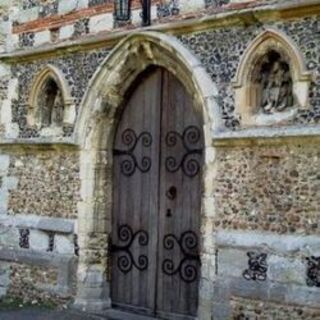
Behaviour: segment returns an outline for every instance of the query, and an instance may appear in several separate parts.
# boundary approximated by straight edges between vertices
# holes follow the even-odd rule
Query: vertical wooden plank
[[[203,140],[201,114],[195,111],[192,99],[182,84],[170,73],[164,70],[163,83],[162,114],[161,129],[161,143],[159,211],[159,245],[157,310],[158,314],[168,318],[174,318],[179,315],[192,316],[196,315],[198,303],[198,290],[200,271],[200,264],[197,258],[199,254],[199,242],[197,246],[194,241],[199,241],[199,235],[201,203],[201,176]],[[175,198],[169,191],[176,192]]]
[[[159,162],[160,104],[161,70],[149,72],[138,78],[137,85],[129,97],[117,129],[114,146],[114,197],[112,241],[114,245],[112,268],[112,299],[113,303],[122,307],[153,314],[155,308],[157,232],[158,220],[158,186]],[[148,265],[144,266],[147,258]]]

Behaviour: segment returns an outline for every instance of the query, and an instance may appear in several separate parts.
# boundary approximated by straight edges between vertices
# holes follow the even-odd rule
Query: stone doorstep
[[[108,320],[157,320],[157,318],[135,314],[134,313],[130,313],[114,309],[111,309],[104,312],[104,314]]]
[[[123,311],[116,309],[110,309],[103,312],[103,317],[106,317],[107,320],[160,320],[165,318],[157,318],[149,316],[136,314],[137,313],[132,313]],[[174,317],[170,317],[170,319],[181,320],[194,319],[196,320],[197,318],[190,317],[181,315],[180,316],[176,315]]]

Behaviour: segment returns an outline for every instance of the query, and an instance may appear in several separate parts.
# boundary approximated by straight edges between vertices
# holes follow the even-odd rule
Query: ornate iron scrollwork
[[[318,257],[312,256],[305,259],[308,261],[307,266],[307,278],[306,282],[308,286],[313,287],[320,287],[320,256]]]
[[[173,250],[175,246],[176,242],[184,256],[177,267],[172,259],[165,259],[162,264],[162,270],[165,275],[171,276],[179,274],[182,280],[188,283],[194,282],[198,277],[198,266],[200,263],[200,258],[198,254],[189,251],[198,251],[198,238],[196,234],[192,231],[186,231],[181,234],[180,240],[173,234],[168,234],[164,236],[163,243],[163,247],[167,250]]]
[[[30,245],[29,242],[30,230],[26,228],[27,229],[19,229],[19,235],[20,233],[19,242],[19,247],[22,248],[29,249]]]
[[[138,260],[136,261],[130,249],[136,238],[138,241],[139,245],[143,246],[147,246],[149,241],[149,236],[147,232],[143,230],[140,230],[134,233],[131,227],[127,225],[121,225],[118,229],[117,236],[118,234],[119,241],[124,243],[124,245],[120,246],[119,245],[111,244],[111,252],[114,253],[121,252],[122,254],[117,257],[117,265],[120,271],[126,274],[132,270],[133,266],[139,270],[143,271],[147,269],[149,263],[147,255],[139,255]]]
[[[143,156],[140,163],[138,161],[134,153],[137,144],[141,141],[144,147],[150,147],[152,144],[152,137],[150,133],[145,131],[141,133],[137,137],[137,134],[131,129],[126,129],[121,136],[121,140],[123,144],[127,147],[127,150],[114,149],[114,155],[117,156],[127,157],[120,163],[121,173],[127,176],[132,176],[135,172],[137,167],[143,174],[149,171],[151,167],[151,158],[149,157]]]
[[[268,267],[266,260],[267,258],[267,254],[263,253],[253,252],[248,252],[247,255],[249,258],[248,262],[249,268],[244,271],[243,273],[243,277],[247,280],[261,281],[265,281],[267,277],[267,273]]]
[[[200,129],[195,126],[188,126],[184,131],[182,135],[175,131],[171,131],[167,133],[165,141],[168,147],[175,147],[179,139],[183,146],[186,151],[182,158],[178,161],[175,157],[171,156],[167,157],[165,162],[166,168],[169,172],[177,172],[181,168],[184,174],[190,177],[196,176],[199,172],[201,167],[199,161],[194,157],[197,156],[202,155],[202,149],[189,147],[192,145],[196,145],[200,141],[201,137],[201,133]]]

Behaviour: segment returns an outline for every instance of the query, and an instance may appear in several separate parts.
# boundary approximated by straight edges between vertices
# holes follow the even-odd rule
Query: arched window
[[[299,109],[308,109],[308,91],[311,78],[311,74],[307,72],[302,57],[294,45],[279,32],[274,30],[268,30],[255,39],[245,52],[238,69],[234,83],[235,93],[235,109],[238,115],[240,115],[242,127],[253,126],[278,124],[287,122],[295,117]]]
[[[64,110],[64,104],[62,92],[57,83],[50,75],[44,82],[39,91],[37,99],[38,119],[42,127],[59,126],[63,126]]]
[[[32,88],[29,101],[28,120],[28,126],[35,127],[40,131],[40,133],[52,135],[61,134],[63,126],[68,126],[73,125],[75,118],[75,108],[74,101],[70,94],[70,91],[63,76],[54,66],[48,66],[43,70],[42,70],[36,78]]]

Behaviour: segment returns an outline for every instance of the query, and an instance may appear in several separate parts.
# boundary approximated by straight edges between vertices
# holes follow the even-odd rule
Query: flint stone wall
[[[31,214],[60,218],[66,218],[73,219],[77,218],[77,204],[79,200],[80,181],[79,176],[79,161],[77,153],[60,153],[52,151],[40,152],[34,154],[24,154],[11,157],[10,164],[8,172],[9,176],[15,177],[18,182],[17,187],[9,192],[8,203],[8,215],[25,214]]]
[[[310,320],[319,319],[320,315],[319,310],[313,309],[308,309],[291,305],[283,305],[275,303],[270,303],[260,302],[248,299],[234,298],[232,301],[232,319],[236,320],[240,320],[267,319],[282,320],[301,319]]]
[[[240,230],[252,230],[282,234],[320,234],[320,205],[319,201],[320,179],[319,169],[320,165],[320,151],[317,143],[311,143],[307,145],[298,143],[284,145],[252,147],[248,146],[228,147],[217,149],[217,174],[214,179],[214,195],[217,207],[214,219],[215,229]]]
[[[319,319],[319,287],[311,282],[308,273],[308,258],[319,257],[320,167],[320,154],[318,141],[288,143],[284,140],[276,145],[250,145],[215,147],[213,166],[207,169],[212,173],[210,183],[213,187],[211,211],[205,213],[203,229],[207,229],[202,258],[204,269],[209,269],[210,278],[202,280],[202,301],[209,304],[210,311],[201,315],[200,319],[264,319],[272,317],[285,320],[288,313],[292,319]],[[73,278],[78,252],[88,266],[93,265],[99,270],[104,268],[108,234],[100,233],[88,234],[87,248],[80,250],[77,241],[77,226],[80,183],[78,152],[52,150],[44,146],[26,151],[22,148],[15,152],[2,151],[0,158],[0,232],[0,295],[9,294],[19,296],[23,287],[27,285],[29,299],[55,299],[56,295],[69,300],[75,295]],[[199,58],[219,90],[220,109],[226,130],[239,132],[241,120],[234,111],[234,94],[232,82],[244,51],[253,39],[269,27],[279,29],[291,38],[305,60],[307,68],[313,75],[309,96],[310,110],[300,111],[295,119],[285,125],[301,128],[320,124],[320,84],[319,25],[317,15],[283,22],[226,27],[180,35],[179,40]],[[0,126],[1,140],[12,136],[25,139],[22,144],[42,142],[39,132],[28,129],[26,120],[29,94],[35,77],[47,64],[52,64],[61,70],[69,85],[78,110],[90,80],[102,61],[111,52],[109,47],[47,58],[42,58],[12,64],[0,86],[0,100],[7,105],[1,112],[2,130]],[[37,283],[43,276],[43,267],[53,274],[44,278],[49,287],[32,289],[31,283]],[[33,46],[34,34],[22,35],[20,40],[23,45]],[[78,23],[77,35],[86,33],[87,22]],[[62,139],[73,138],[74,127],[65,129]],[[258,259],[258,276],[251,262],[249,253]],[[102,280],[97,276],[91,283],[100,288]],[[21,239],[21,230],[25,230],[28,239]],[[54,245],[49,244],[53,232]],[[47,7],[56,10],[53,2]],[[30,2],[26,6],[31,8],[35,6]],[[28,247],[20,247],[27,241]]]
[[[306,68],[313,74],[309,92],[308,108],[299,111],[295,118],[282,124],[286,126],[317,125],[320,121],[320,68],[319,64],[320,58],[318,47],[319,24],[317,15],[307,18],[267,24],[263,25],[259,24],[246,27],[241,26],[220,28],[199,33],[193,33],[179,36],[180,41],[195,54],[207,69],[208,73],[219,89],[219,101],[221,116],[227,130],[236,130],[241,129],[241,116],[235,113],[233,81],[242,56],[245,50],[252,41],[267,28],[271,27],[280,30],[290,38],[301,53],[306,63]],[[39,133],[36,129],[28,127],[27,121],[28,99],[34,81],[37,75],[46,65],[50,64],[60,69],[71,89],[71,95],[75,100],[76,108],[78,109],[90,79],[100,64],[110,51],[110,49],[101,49],[92,51],[75,53],[60,57],[16,64],[11,69],[11,81],[17,81],[17,96],[11,99],[12,119],[12,125],[17,127],[17,136],[23,138],[39,138]],[[73,132],[73,126],[65,126],[63,130],[63,137],[70,137]],[[8,86],[8,79],[2,85],[2,93],[0,97],[5,97]]]
[[[219,28],[215,30],[198,33],[184,35],[180,37],[181,42],[192,51],[201,61],[206,68],[212,79],[216,84],[219,90],[220,100],[220,108],[226,128],[233,130],[240,129],[241,118],[235,113],[234,92],[232,81],[234,78],[243,54],[245,50],[253,40],[267,28],[270,27],[281,31],[291,39],[302,55],[306,63],[307,69],[313,73],[313,79],[309,90],[309,110],[300,110],[297,117],[285,125],[311,125],[319,123],[320,119],[320,72],[319,31],[319,20],[318,16],[314,16],[307,18],[285,22],[279,22],[264,24],[256,24],[246,27],[239,26],[235,27]]]
[[[79,251],[75,226],[77,215],[77,206],[80,188],[78,153],[64,150],[42,150],[33,151],[16,148],[14,152],[2,151],[0,158],[1,167],[0,172],[0,197],[1,201],[0,212],[0,298],[4,296],[21,299],[26,303],[40,303],[67,304],[76,293],[75,282],[76,268]]]

